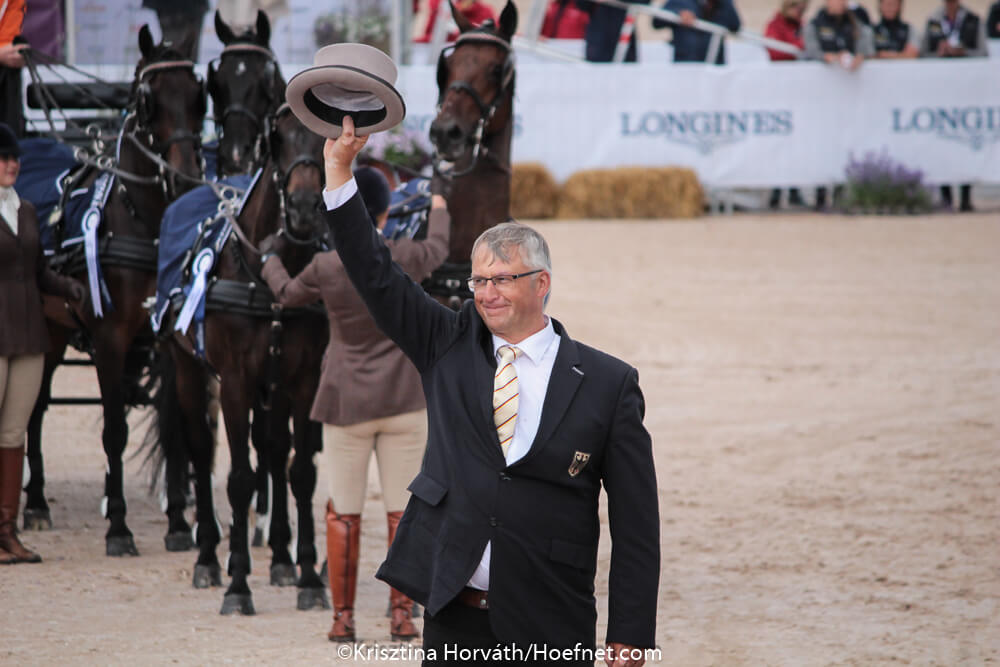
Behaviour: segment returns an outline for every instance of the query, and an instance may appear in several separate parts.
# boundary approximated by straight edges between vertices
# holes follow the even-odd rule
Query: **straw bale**
[[[695,173],[691,169],[674,167],[623,167],[614,169],[585,170],[573,174],[563,186],[557,216],[565,219],[636,218],[689,218],[701,216],[704,206],[704,194]]]
[[[555,217],[558,206],[560,188],[546,167],[539,163],[519,163],[513,165],[511,184],[511,213],[515,219],[541,219]]]

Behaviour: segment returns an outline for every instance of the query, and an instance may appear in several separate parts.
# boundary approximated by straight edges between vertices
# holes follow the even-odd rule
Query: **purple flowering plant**
[[[402,167],[412,172],[420,172],[430,164],[431,154],[430,146],[424,134],[414,129],[409,128],[404,125],[400,125],[388,131],[376,133],[370,136],[360,156],[361,161],[370,160],[375,160],[387,163],[395,167]]]
[[[845,205],[848,210],[859,212],[892,213],[915,213],[931,210],[931,196],[923,181],[924,175],[920,169],[909,169],[904,165],[895,161],[884,150],[879,153],[869,151],[858,161],[852,153],[846,166],[847,192]]]

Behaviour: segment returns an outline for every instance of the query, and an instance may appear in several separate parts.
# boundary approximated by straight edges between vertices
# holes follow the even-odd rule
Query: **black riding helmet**
[[[12,129],[6,124],[0,122],[0,157],[8,158],[13,157],[17,158],[20,157],[20,150],[17,138]]]
[[[371,167],[359,167],[353,174],[362,198],[373,224],[377,224],[377,219],[389,209],[390,203],[390,189],[387,179],[378,169]]]

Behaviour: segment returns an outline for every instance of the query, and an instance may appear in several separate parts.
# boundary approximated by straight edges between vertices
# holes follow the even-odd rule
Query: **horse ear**
[[[227,45],[236,39],[236,37],[232,30],[222,18],[220,12],[216,9],[215,16],[215,28],[217,36],[224,45]]]
[[[506,5],[501,14],[500,19],[499,30],[502,36],[509,42],[512,38],[516,31],[518,20],[518,16],[516,7],[512,1],[508,0]]]
[[[205,86],[207,92],[214,98],[216,95],[216,78],[217,72],[214,65],[214,61],[210,61],[207,68]]]
[[[256,32],[259,44],[266,47],[269,46],[269,42],[271,33],[270,23],[266,13],[263,11],[258,9],[256,24]]]
[[[449,0],[449,5],[455,22],[459,29],[459,33],[464,33],[475,28],[471,21],[462,14],[462,12]]]
[[[138,42],[140,51],[144,58],[148,60],[152,58],[154,52],[155,44],[151,33],[148,24],[142,24],[144,25],[140,28]]]

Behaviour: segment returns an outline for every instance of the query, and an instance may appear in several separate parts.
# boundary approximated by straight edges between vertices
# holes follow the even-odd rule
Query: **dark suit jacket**
[[[595,646],[596,611],[594,590],[599,532],[598,501],[602,482],[607,492],[612,539],[607,641],[653,647],[659,568],[658,498],[650,437],[642,424],[644,405],[635,369],[610,356],[572,340],[559,322],[553,324],[561,339],[545,399],[537,436],[525,457],[508,467],[501,451],[492,417],[492,395],[495,364],[490,335],[470,300],[458,313],[437,303],[399,269],[371,225],[359,195],[327,217],[343,264],[380,328],[402,348],[421,374],[428,409],[429,439],[421,471],[408,488],[413,493],[387,557],[376,576],[425,605],[435,615],[466,585],[491,539],[490,620],[494,633],[501,642],[545,643],[550,647]],[[590,457],[575,476],[571,471],[577,452]]]
[[[14,236],[5,219],[0,218],[0,357],[48,352],[48,331],[44,316],[41,293],[45,293],[68,297],[73,283],[72,279],[57,274],[50,269],[44,257],[39,238],[37,215],[32,204],[22,198],[18,214],[18,234]]]

